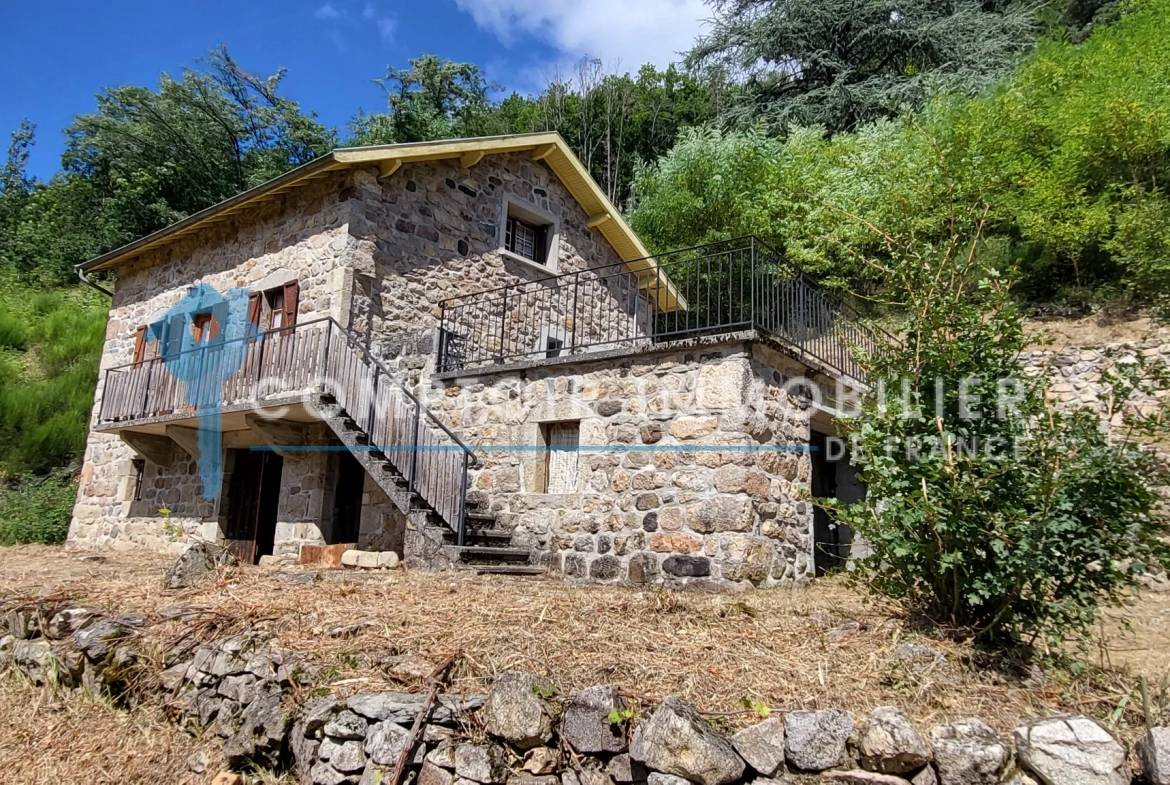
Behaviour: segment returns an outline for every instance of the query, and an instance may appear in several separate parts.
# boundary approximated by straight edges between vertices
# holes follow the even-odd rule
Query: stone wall
[[[1136,743],[1139,779],[1132,779],[1127,750],[1105,727],[1087,716],[1057,715],[1024,720],[1006,737],[975,717],[945,722],[922,733],[898,707],[877,707],[856,719],[848,709],[764,710],[731,734],[716,729],[696,706],[674,695],[654,704],[604,684],[561,694],[552,678],[514,670],[498,674],[485,694],[437,694],[432,704],[424,694],[389,691],[348,693],[328,684],[329,670],[256,630],[205,642],[184,632],[163,652],[145,652],[140,642],[151,620],[140,614],[115,615],[47,600],[19,606],[0,617],[0,673],[12,666],[36,683],[80,688],[133,705],[143,701],[163,701],[177,722],[208,739],[222,738],[224,758],[232,769],[276,778],[290,769],[302,785],[372,784],[391,781],[402,759],[401,781],[432,785],[740,785],[816,780],[860,785],[1121,785],[1170,782],[1170,727],[1152,727]],[[407,657],[389,657],[386,665],[408,681],[427,680],[431,664]],[[197,610],[179,609],[176,617],[206,629]],[[197,752],[188,762],[197,773],[206,769],[206,758]],[[217,781],[240,783],[239,775],[221,774]]]
[[[429,407],[478,452],[485,464],[473,472],[471,502],[496,514],[499,526],[513,530],[513,545],[534,549],[551,570],[568,578],[641,583],[706,579],[790,586],[812,577],[811,504],[805,500],[809,476],[809,409],[807,399],[788,395],[783,383],[805,371],[798,363],[758,343],[741,341],[609,360],[569,362],[486,376],[430,391]],[[579,423],[578,485],[574,493],[548,494],[543,486],[543,425],[566,421]]]
[[[1140,356],[1148,360],[1170,364],[1170,344],[1159,338],[1087,347],[1076,347],[1028,352],[1020,358],[1028,376],[1046,375],[1049,383],[1048,397],[1059,404],[1070,407],[1088,407],[1098,412],[1114,426],[1121,427],[1127,409],[1110,399],[1110,392],[1102,382],[1102,371],[1117,365],[1132,363]],[[1154,395],[1141,396],[1129,404],[1136,410],[1147,413],[1155,411],[1170,398],[1170,389],[1154,391]]]

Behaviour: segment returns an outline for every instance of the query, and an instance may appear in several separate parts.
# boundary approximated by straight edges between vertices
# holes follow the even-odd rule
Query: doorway
[[[852,503],[864,497],[864,486],[856,479],[856,469],[851,465],[849,453],[837,438],[813,431],[810,440],[811,475],[810,492],[814,498],[830,498]],[[851,557],[855,556],[853,531],[849,526],[839,523],[829,511],[814,504],[813,536],[814,540],[814,567],[817,576],[845,567]]]
[[[228,510],[225,528],[226,547],[243,563],[258,563],[260,556],[273,554],[283,462],[283,458],[271,450],[239,449],[230,451],[233,463],[228,488]]]
[[[366,472],[351,451],[345,450],[338,453],[337,478],[335,487],[330,544],[349,543],[357,543],[359,538],[362,501]]]

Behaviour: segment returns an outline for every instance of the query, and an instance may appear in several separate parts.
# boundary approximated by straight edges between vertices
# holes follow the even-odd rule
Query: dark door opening
[[[260,557],[273,554],[283,460],[275,451],[233,450],[233,463],[228,490],[228,511],[225,529],[227,549],[245,563],[257,563]]]
[[[337,469],[337,478],[334,495],[333,518],[331,544],[359,542],[360,521],[365,475],[365,470],[354,456],[347,450],[340,453]]]
[[[835,440],[825,434],[813,432],[810,439],[811,468],[810,491],[814,498],[842,499],[840,480],[842,474],[847,472],[849,460],[848,455]],[[837,522],[828,510],[814,504],[814,522],[813,526],[815,575],[820,576],[832,570],[846,566],[851,553],[853,537],[851,528]]]

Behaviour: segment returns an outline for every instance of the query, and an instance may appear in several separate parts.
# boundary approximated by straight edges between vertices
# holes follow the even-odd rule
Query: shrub
[[[0,546],[28,543],[59,544],[65,541],[78,488],[69,470],[59,470],[44,478],[27,478],[15,483],[13,487],[0,489]]]
[[[1143,572],[1168,562],[1156,489],[1159,479],[1152,455],[1121,433],[1109,433],[1095,411],[1060,412],[1047,404],[1042,379],[1025,380],[1017,358],[1025,343],[1021,315],[1010,293],[1010,278],[998,270],[994,248],[955,237],[938,245],[883,234],[876,227],[892,263],[882,265],[886,292],[901,305],[900,343],[881,355],[863,358],[875,390],[862,405],[862,417],[839,421],[852,441],[869,495],[861,503],[834,506],[840,519],[868,541],[874,553],[860,568],[874,591],[903,601],[958,634],[1009,645],[1038,639],[1052,645],[1091,627],[1100,604],[1121,602]]]

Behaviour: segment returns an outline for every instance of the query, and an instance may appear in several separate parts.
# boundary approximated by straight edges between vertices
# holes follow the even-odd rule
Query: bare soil
[[[457,650],[462,656],[453,674],[452,690],[481,692],[499,672],[518,668],[548,675],[565,691],[601,683],[617,685],[648,702],[679,694],[730,725],[748,721],[747,700],[779,710],[843,707],[860,717],[878,705],[898,705],[924,729],[940,722],[976,715],[1006,733],[1022,718],[1061,710],[1083,713],[1106,721],[1122,738],[1132,742],[1143,725],[1137,678],[1143,672],[1156,685],[1170,666],[1170,595],[1142,595],[1132,607],[1111,611],[1102,622],[1102,645],[1086,651],[1084,676],[1001,661],[966,644],[937,639],[917,630],[896,606],[872,601],[841,578],[818,581],[804,590],[763,590],[735,596],[566,584],[558,580],[446,573],[322,571],[315,585],[294,584],[261,567],[228,568],[191,590],[163,591],[161,582],[168,560],[143,552],[105,553],[100,560],[42,545],[0,548],[0,603],[32,595],[70,595],[79,603],[120,612],[141,611],[153,619],[146,645],[165,648],[192,629],[164,619],[160,609],[178,607],[203,610],[196,634],[208,638],[255,628],[279,637],[287,648],[306,653],[319,668],[316,678],[340,692],[420,688],[419,682],[387,665],[388,657],[407,653],[436,663]],[[49,696],[10,677],[0,683],[0,772],[38,762],[26,782],[49,782],[104,769],[121,774],[121,781],[182,781],[182,763],[194,748],[213,749],[169,728],[151,708],[128,714],[73,696]],[[46,725],[54,742],[36,742]]]

